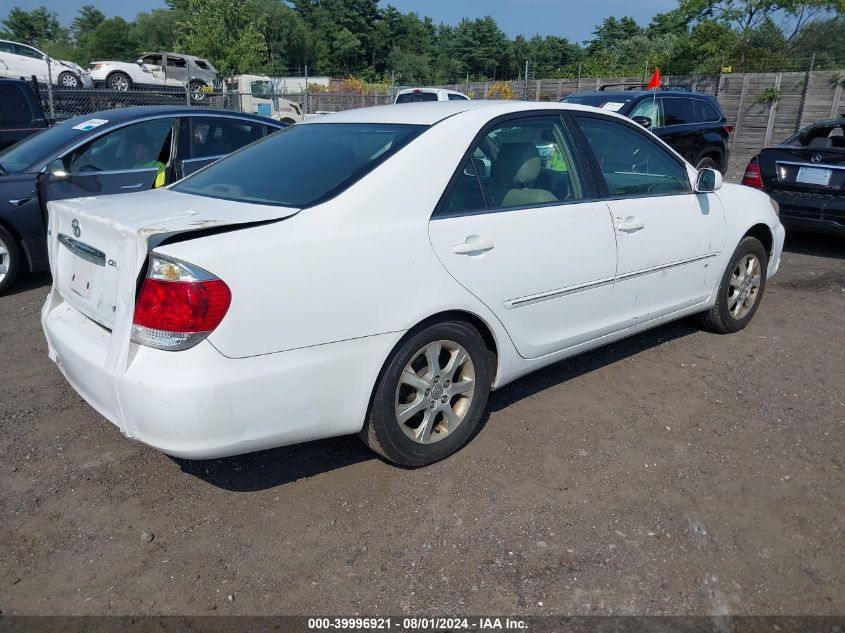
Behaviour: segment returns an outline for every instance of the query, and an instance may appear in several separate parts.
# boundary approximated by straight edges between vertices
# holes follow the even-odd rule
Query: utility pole
[[[308,90],[308,65],[304,65],[304,88],[305,92],[304,103],[305,114],[310,114],[309,105],[309,100],[310,94]]]
[[[525,65],[524,88],[523,100],[528,100],[528,82],[529,66],[529,62],[530,61],[526,60]]]

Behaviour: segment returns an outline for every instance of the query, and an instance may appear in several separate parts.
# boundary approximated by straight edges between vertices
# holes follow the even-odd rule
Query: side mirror
[[[50,181],[60,180],[66,178],[68,175],[63,162],[61,159],[57,159],[45,167],[45,172],[48,176]]]
[[[698,171],[695,187],[696,193],[709,193],[718,190],[722,187],[723,181],[722,174],[717,170],[710,168],[705,168]]]
[[[652,125],[652,120],[650,117],[642,116],[635,116],[632,120],[636,123],[647,129],[649,129]]]

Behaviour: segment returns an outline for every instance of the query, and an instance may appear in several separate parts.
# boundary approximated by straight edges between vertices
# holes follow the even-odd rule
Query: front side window
[[[244,121],[235,119],[203,117],[191,117],[192,132],[191,137],[191,158],[203,158],[221,156],[228,154],[261,138],[266,134],[266,126],[257,122]]]
[[[650,98],[639,103],[631,113],[630,118],[641,116],[649,118],[651,121],[650,129],[657,128],[664,125],[661,110],[661,100]]]
[[[162,56],[157,54],[148,54],[139,59],[138,62],[145,65],[160,66],[162,60]]]
[[[0,41],[0,53],[14,53],[14,45],[10,42]]]
[[[238,152],[183,180],[174,187],[174,191],[243,202],[303,208],[317,204],[338,194],[359,180],[422,133],[428,126],[412,125],[353,123],[342,124],[317,123],[288,127],[263,139],[245,150]]]
[[[124,171],[149,168],[160,168],[168,163],[170,151],[170,135],[173,123],[173,119],[156,119],[123,127],[99,137],[72,153],[65,161],[69,172],[73,174],[95,172]]]
[[[679,97],[677,98],[663,98],[663,112],[665,120],[664,125],[668,126],[675,125],[683,125],[697,122],[693,106],[692,100],[687,98]]]
[[[687,172],[684,166],[643,132],[618,122],[590,117],[575,116],[592,150],[611,197],[618,197],[686,193],[692,191]]]
[[[482,138],[466,160],[438,212],[447,215],[468,211],[505,209],[537,206],[583,199],[583,190],[570,143],[559,118],[555,116],[544,116],[509,120],[496,126]]]
[[[461,95],[455,94],[449,94],[448,97],[449,100],[468,100],[468,98]]]

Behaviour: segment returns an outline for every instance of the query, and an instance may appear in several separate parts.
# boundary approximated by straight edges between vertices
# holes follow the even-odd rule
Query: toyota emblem
[[[81,233],[81,231],[78,219],[73,219],[71,223],[71,225],[72,231],[75,237],[80,237]]]
[[[817,153],[812,155],[811,159],[813,163],[820,163],[822,160],[822,155]]]

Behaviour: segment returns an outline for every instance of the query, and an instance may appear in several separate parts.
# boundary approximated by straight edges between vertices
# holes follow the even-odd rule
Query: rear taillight
[[[763,182],[758,158],[754,156],[748,164],[741,182],[740,184],[759,189],[763,189]]]
[[[733,134],[734,130],[734,126],[728,125],[726,125],[724,129],[725,129],[728,135],[729,135]]]
[[[224,282],[206,271],[191,264],[152,254],[147,274],[136,302],[132,330],[132,342],[158,349],[175,351],[190,348],[205,338],[220,324],[227,312],[231,302],[231,292]]]

